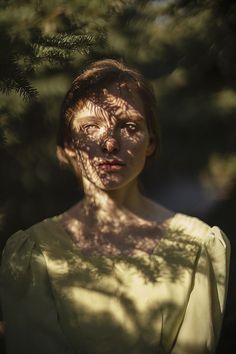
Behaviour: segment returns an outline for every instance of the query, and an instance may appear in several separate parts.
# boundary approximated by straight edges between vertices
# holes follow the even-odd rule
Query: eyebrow
[[[135,119],[136,120],[141,121],[145,121],[145,118],[143,116],[139,115],[134,115]],[[126,117],[126,116],[122,119],[131,119],[132,121],[132,117]]]
[[[89,116],[85,116],[81,118],[77,119],[77,121],[86,121],[90,119],[99,121],[103,121],[103,119],[102,118],[98,116],[88,115]],[[126,120],[145,121],[145,118],[143,116],[139,115],[134,115],[135,119],[133,119],[133,117],[122,116],[118,118],[121,118],[122,120]]]
[[[92,120],[101,121],[103,120],[99,117],[95,116],[83,116],[85,117],[78,118],[77,117],[76,122],[84,122],[90,119]]]

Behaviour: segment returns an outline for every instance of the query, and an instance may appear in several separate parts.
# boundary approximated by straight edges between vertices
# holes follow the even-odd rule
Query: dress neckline
[[[135,254],[133,255],[126,255],[122,254],[118,255],[106,254],[84,254],[78,243],[74,242],[71,236],[58,221],[60,217],[60,215],[55,215],[57,216],[50,217],[44,220],[49,226],[57,230],[57,231],[63,240],[63,241],[67,243],[67,245],[79,254],[85,258],[135,258],[136,256]],[[168,231],[170,231],[171,230],[178,219],[183,217],[185,215],[181,213],[176,212],[171,218],[167,219],[168,221],[167,225],[163,224],[163,233],[161,238],[156,242],[155,246],[150,254],[146,252],[139,250],[136,253],[140,254],[143,256],[150,257],[154,255],[158,249],[159,248],[159,244],[165,240],[168,236]]]

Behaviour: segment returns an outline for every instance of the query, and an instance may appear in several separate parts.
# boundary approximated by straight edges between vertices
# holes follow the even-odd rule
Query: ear
[[[157,145],[155,140],[154,137],[150,136],[149,139],[149,143],[146,149],[146,156],[148,156],[152,155],[156,148],[156,144]]]
[[[79,179],[80,181],[81,179],[82,174],[81,172],[80,165],[76,157],[76,153],[71,147],[67,146],[63,148],[59,146],[57,146],[57,152],[56,150],[57,156],[58,158],[62,165],[62,166],[71,168],[72,170]]]
[[[66,165],[70,164],[75,157],[76,155],[75,151],[72,148],[68,147],[62,148],[61,146],[57,146],[57,150],[56,151],[57,157],[62,164]]]
[[[66,155],[69,157],[67,158],[74,158],[76,155],[76,153],[74,149],[73,149],[69,146],[65,146],[64,150]]]

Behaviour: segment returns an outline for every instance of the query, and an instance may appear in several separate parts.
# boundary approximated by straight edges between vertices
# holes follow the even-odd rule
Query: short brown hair
[[[157,114],[157,108],[154,94],[149,84],[139,72],[130,68],[122,62],[114,59],[105,59],[96,61],[89,65],[73,82],[63,101],[61,108],[59,129],[58,132],[57,143],[59,150],[63,150],[66,145],[70,145],[71,141],[71,124],[76,113],[86,99],[89,99],[93,94],[98,95],[102,88],[106,88],[112,84],[117,82],[121,83],[132,84],[134,88],[141,98],[143,102],[148,131],[155,141],[156,143],[156,148],[152,155],[154,155],[159,147],[160,143],[160,129]]]

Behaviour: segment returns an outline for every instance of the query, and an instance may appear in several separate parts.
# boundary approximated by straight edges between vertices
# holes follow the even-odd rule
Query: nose
[[[113,137],[109,137],[107,138],[106,138],[104,142],[102,144],[102,151],[106,153],[111,153],[118,152],[119,148],[118,140]]]

